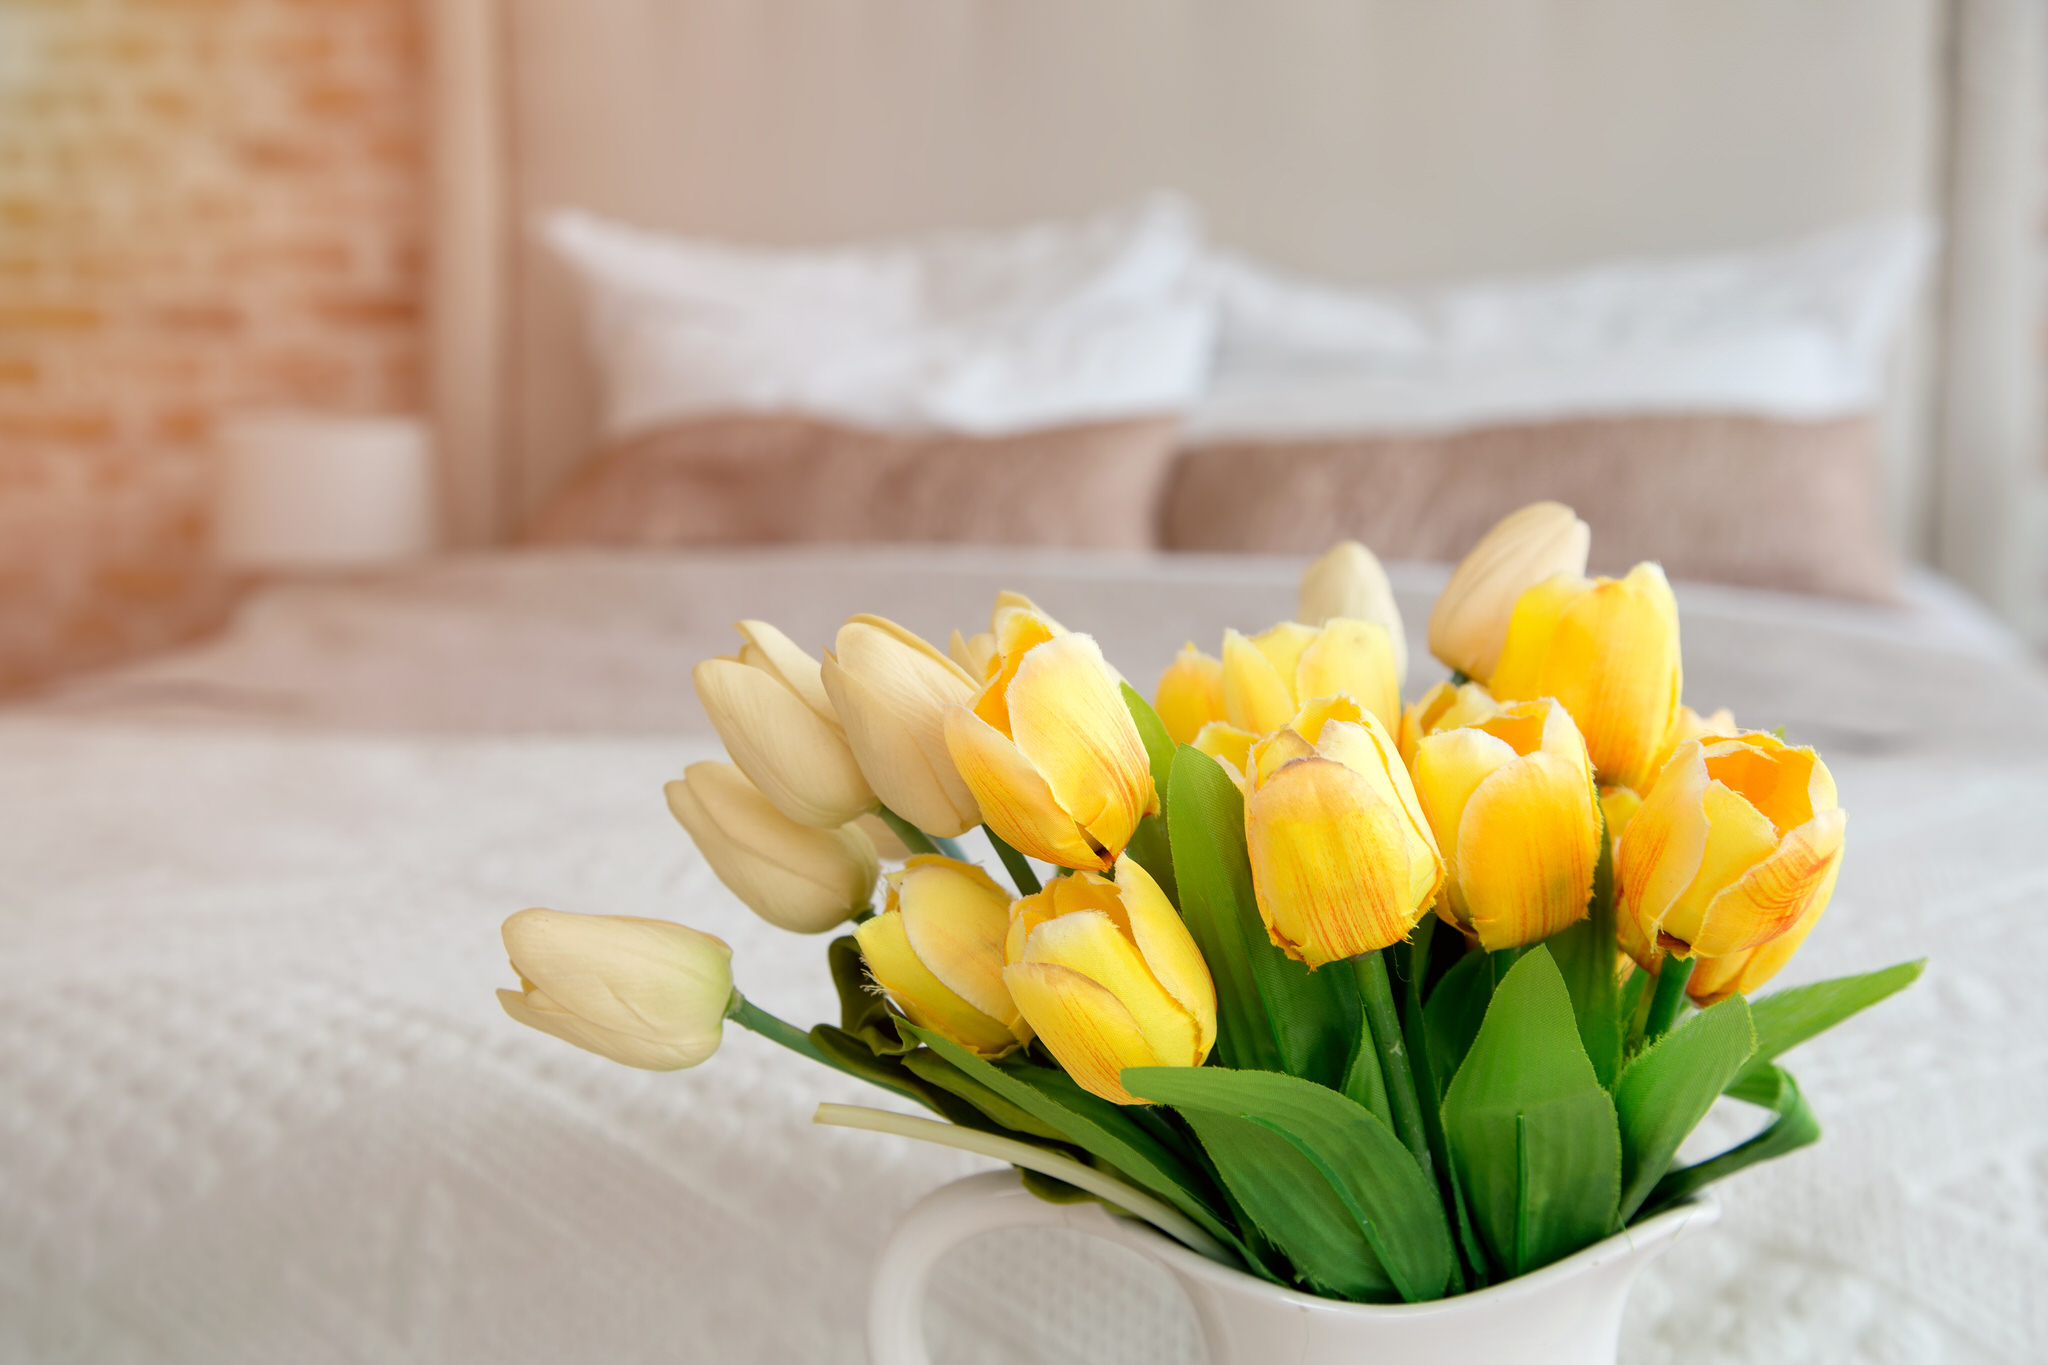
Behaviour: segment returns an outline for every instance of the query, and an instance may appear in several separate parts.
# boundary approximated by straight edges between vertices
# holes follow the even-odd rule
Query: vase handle
[[[1149,1255],[1151,1237],[1143,1231],[1129,1233],[1094,1200],[1056,1205],[1027,1192],[1014,1169],[1005,1169],[967,1177],[935,1190],[912,1207],[893,1231],[879,1258],[869,1300],[867,1337],[871,1365],[930,1365],[923,1332],[923,1310],[932,1271],[952,1248],[980,1234],[1005,1229],[1038,1226],[1067,1228],[1100,1237]]]

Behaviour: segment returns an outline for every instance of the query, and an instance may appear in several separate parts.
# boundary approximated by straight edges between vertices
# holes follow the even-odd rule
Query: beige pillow
[[[1160,500],[1175,451],[1179,420],[1169,417],[1136,418],[987,438],[944,433],[909,435],[869,431],[796,416],[733,415],[678,423],[605,451],[583,468],[536,520],[527,539],[544,544],[685,545],[868,541],[961,542],[1124,549],[1155,549]]]
[[[1312,553],[1343,537],[1358,538],[1385,559],[1457,560],[1501,515],[1546,497],[1571,504],[1592,527],[1592,571],[1617,574],[1639,560],[1658,560],[1669,575],[1879,602],[1896,601],[1898,569],[1885,535],[1880,451],[1875,421],[1866,417],[1801,423],[1734,416],[1643,416],[1486,428],[1457,433],[1218,445],[1190,450],[1177,466],[1167,496],[1164,543],[1175,550]]]

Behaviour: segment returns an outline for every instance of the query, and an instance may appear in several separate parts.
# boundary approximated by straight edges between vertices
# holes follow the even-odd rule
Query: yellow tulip
[[[1212,721],[1201,728],[1192,741],[1192,747],[1218,760],[1236,776],[1241,778],[1249,759],[1251,747],[1260,737],[1248,731],[1240,730],[1224,721]]]
[[[1062,633],[1057,625],[1027,609],[999,607],[995,625],[1001,665],[970,706],[955,706],[946,714],[947,749],[991,830],[1021,852],[1057,865],[1098,870],[1111,868],[1143,816],[1158,809],[1147,753],[1120,690],[1120,683],[1090,636]]]
[[[1750,733],[1739,738],[1682,741],[1627,825],[1618,848],[1617,871],[1624,944],[1643,966],[1654,968],[1663,952],[1712,960],[1751,954],[1808,929],[1830,896],[1844,845],[1846,814],[1839,808],[1832,776],[1812,750],[1785,745],[1770,735]],[[1779,951],[1712,968],[1703,963],[1702,992],[1730,979],[1753,982],[1769,977],[1796,946],[1797,939]]]
[[[1517,601],[1526,590],[1557,574],[1583,576],[1590,545],[1590,530],[1569,507],[1553,502],[1540,502],[1523,507],[1496,524],[1462,559],[1431,613],[1428,635],[1431,652],[1449,667],[1484,683],[1490,680],[1500,658]]]
[[[1257,905],[1272,942],[1312,968],[1382,948],[1405,937],[1441,890],[1444,872],[1439,850],[1394,742],[1377,718],[1346,697],[1309,702],[1290,726],[1251,747],[1246,829]]]
[[[947,652],[949,658],[980,684],[986,681],[1000,663],[993,635],[987,631],[965,638],[957,628],[951,635]]]
[[[984,1056],[1000,1056],[1032,1038],[1004,982],[1004,945],[1011,897],[977,866],[933,855],[919,855],[889,877],[886,910],[857,927],[855,935],[870,974],[909,1020]]]
[[[1449,873],[1438,912],[1490,951],[1541,941],[1586,915],[1601,835],[1586,747],[1568,713],[1552,699],[1506,705],[1497,715],[1422,737],[1414,760],[1412,780]]]
[[[1403,710],[1398,739],[1403,760],[1412,767],[1417,747],[1422,738],[1437,731],[1475,723],[1499,713],[1501,708],[1484,686],[1477,683],[1454,685],[1446,681],[1437,683],[1417,702]]]
[[[859,614],[843,625],[822,664],[822,683],[864,777],[883,804],[923,832],[946,837],[959,834],[981,823],[978,807],[945,748],[944,719],[947,708],[970,701],[982,683],[915,634],[883,618]]]
[[[674,1070],[696,1066],[711,1057],[719,1047],[724,1019],[735,1004],[728,945],[717,938],[678,924],[638,918],[571,914],[531,908],[510,916],[502,926],[503,941],[523,989],[497,991],[500,1004],[513,1019],[622,1064],[650,1070]]]
[[[1394,654],[1396,687],[1407,678],[1408,652],[1403,620],[1383,566],[1368,548],[1353,539],[1336,544],[1305,571],[1300,583],[1298,620],[1311,626],[1321,626],[1338,617],[1378,623],[1387,630]]]
[[[1375,622],[1336,617],[1319,628],[1286,621],[1250,638],[1228,630],[1223,643],[1222,677],[1225,717],[1236,728],[1264,736],[1287,725],[1301,705],[1313,699],[1341,695],[1351,696],[1389,728],[1400,726],[1399,678],[1389,631]]]
[[[1631,788],[1608,785],[1599,787],[1599,802],[1611,845],[1618,847],[1618,841],[1641,804],[1641,796]]]
[[[1155,694],[1154,708],[1175,745],[1192,743],[1204,726],[1225,719],[1223,668],[1221,661],[1200,651],[1191,642],[1185,644],[1160,678]]]
[[[1506,644],[1491,680],[1491,692],[1502,702],[1554,697],[1572,713],[1602,781],[1643,791],[1648,788],[1678,708],[1682,680],[1676,603],[1660,567],[1646,562],[1620,580],[1553,577],[1524,593],[1516,605]]]
[[[1065,1070],[1085,1089],[1119,1104],[1142,1104],[1123,1087],[1119,1076],[1126,1067],[1201,1066],[1216,1037],[1216,996],[1209,970],[1174,906],[1145,869],[1126,856],[1116,864],[1115,881],[1088,871],[1054,879],[1041,893],[1016,901],[1010,911],[1003,977],[1026,1022]]]
[[[737,624],[745,642],[738,656],[704,660],[691,673],[699,700],[734,762],[781,812],[798,823],[824,828],[840,827],[875,805],[875,798],[855,758],[822,681],[821,666],[766,622],[744,621]]]
[[[823,933],[868,907],[879,870],[877,852],[868,837],[852,824],[829,830],[797,824],[779,812],[735,765],[706,761],[687,766],[684,779],[668,782],[664,791],[671,813],[689,833],[717,877],[761,918],[778,927],[800,933]]]
[[[1731,711],[1726,706],[1704,717],[1690,706],[1681,705],[1674,717],[1657,757],[1652,763],[1648,780],[1653,781],[1656,774],[1681,743],[1688,739],[1708,740],[1715,738],[1739,736],[1742,732],[1735,722]]]

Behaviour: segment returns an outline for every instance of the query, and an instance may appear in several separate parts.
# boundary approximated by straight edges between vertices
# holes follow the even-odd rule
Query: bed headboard
[[[2013,443],[2015,366],[1987,379],[1984,359],[2010,348],[2016,298],[2034,294],[2031,186],[2011,162],[2039,157],[2014,92],[2035,61],[2025,0],[1258,0],[437,0],[436,383],[457,539],[485,543],[511,532],[587,450],[593,406],[565,276],[533,243],[534,212],[567,203],[653,227],[762,242],[824,241],[1071,214],[1165,185],[1193,196],[1220,241],[1335,281],[1390,282],[1560,267],[1613,257],[1752,248],[1861,215],[1906,209],[1936,218],[1971,255],[1946,267],[1899,383],[1895,478],[1901,535],[1912,549],[1940,548],[1957,495],[1929,453],[1955,443],[1958,404],[1968,406],[1965,439]],[[2032,310],[2018,324],[2032,360]]]

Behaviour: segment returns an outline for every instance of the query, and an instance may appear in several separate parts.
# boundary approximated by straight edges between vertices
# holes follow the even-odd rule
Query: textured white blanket
[[[401,584],[277,594],[220,647],[98,683],[0,724],[0,1360],[99,1362],[858,1361],[868,1261],[902,1208],[975,1162],[891,1139],[811,1127],[814,1102],[877,1098],[735,1029],[711,1065],[679,1076],[630,1072],[510,1024],[490,993],[510,980],[495,934],[503,914],[529,904],[683,918],[730,939],[741,986],[767,1007],[807,1023],[832,1009],[818,941],[767,930],[719,888],[661,806],[660,783],[705,753],[684,671],[735,614],[769,615],[814,649],[848,610],[879,606],[923,630],[974,624],[995,581],[1017,581],[1075,627],[1104,627],[1108,651],[1143,687],[1179,637],[1286,614],[1293,566],[1024,561],[799,555],[728,560],[495,560],[443,567]],[[2037,964],[2048,959],[2048,683],[1953,611],[1885,615],[1738,594],[1684,593],[1691,697],[1825,745],[1851,818],[1851,853],[1832,909],[1786,977],[1801,980],[1932,954],[1920,986],[1790,1058],[1828,1132],[1822,1144],[1722,1186],[1727,1218],[1655,1267],[1633,1300],[1624,1361],[2021,1362],[2048,1353],[2048,1017]],[[948,1273],[933,1316],[939,1360],[1178,1362],[1201,1356],[1174,1289],[1127,1255],[1044,1231],[977,1243]]]

